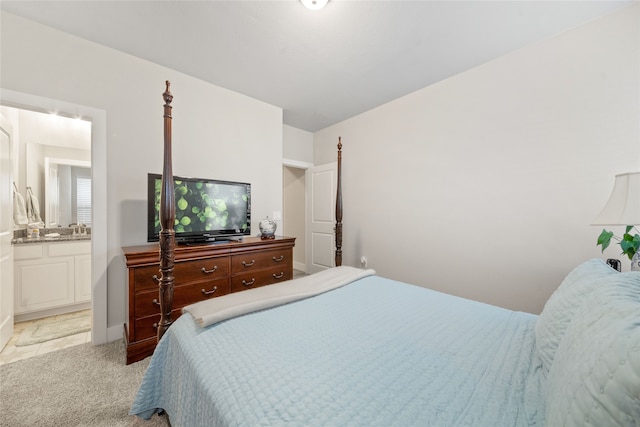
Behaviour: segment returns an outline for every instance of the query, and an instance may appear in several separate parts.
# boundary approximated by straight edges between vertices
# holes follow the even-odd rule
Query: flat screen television
[[[175,232],[176,243],[181,244],[211,242],[217,240],[228,240],[251,234],[251,185],[247,183],[225,181],[209,179],[191,178],[174,176],[175,211],[176,215],[174,228]],[[161,228],[159,212],[162,176],[157,174],[148,173],[148,207],[147,211],[148,237],[149,242],[158,241]]]

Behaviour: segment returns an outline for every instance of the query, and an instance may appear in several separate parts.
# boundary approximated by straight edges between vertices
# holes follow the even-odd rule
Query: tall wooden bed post
[[[341,178],[342,170],[341,172],[342,150],[341,136],[339,137],[337,157],[337,180],[336,203],[336,215],[335,238],[336,249],[335,256],[335,266],[342,266],[342,220],[343,212],[342,197]]]
[[[172,323],[171,314],[173,302],[174,280],[174,272],[175,233],[174,229],[175,215],[174,189],[172,167],[172,154],[171,125],[172,121],[171,110],[171,104],[173,97],[169,90],[170,82],[166,80],[166,90],[163,94],[164,103],[164,152],[160,207],[159,211],[161,230],[159,234],[160,259],[159,299],[161,315],[157,330],[157,336],[158,342]]]

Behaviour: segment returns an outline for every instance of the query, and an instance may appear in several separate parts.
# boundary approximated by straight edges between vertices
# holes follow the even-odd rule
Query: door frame
[[[286,168],[302,170],[306,175],[306,170],[314,166],[312,163],[301,161],[286,158],[282,158],[282,165],[283,169]],[[287,236],[289,232],[287,225],[288,221],[288,213],[284,201],[286,201],[288,195],[284,186],[284,177],[283,179],[283,212],[282,233]],[[302,249],[302,253],[304,256],[304,262],[295,261],[296,255],[294,248],[294,269],[302,271],[306,273],[306,243]],[[298,238],[296,242],[296,246],[302,242],[306,242],[307,234],[306,211],[307,207],[306,196],[306,184],[305,186],[304,213],[304,217],[302,220],[304,223],[304,238]],[[284,176],[284,170],[283,172],[283,178]]]
[[[92,121],[91,136],[92,192],[92,210],[91,271],[92,344],[96,345],[108,343],[107,304],[107,156],[107,130],[106,111],[99,109],[0,88],[0,104],[15,108],[48,113],[55,112],[73,117],[79,117]]]
[[[14,221],[7,218],[8,229],[3,229],[0,223],[0,233],[2,233],[0,245],[0,276],[3,280],[0,283],[0,304],[4,301],[4,304],[8,307],[6,311],[0,306],[0,350],[2,350],[11,338],[14,330],[14,312],[13,255],[13,250],[11,243]],[[1,216],[12,217],[13,209],[13,198],[10,194],[14,191],[13,186],[13,134],[12,127],[4,115],[0,114],[0,133],[6,131],[8,136],[8,159],[9,167],[8,182],[0,183],[0,188],[6,185],[7,195],[6,204],[1,206],[2,211]],[[5,249],[7,250],[6,256],[1,252]],[[2,248],[5,243],[9,247]],[[1,267],[2,263],[6,263],[5,267]],[[9,269],[4,272],[3,269]]]

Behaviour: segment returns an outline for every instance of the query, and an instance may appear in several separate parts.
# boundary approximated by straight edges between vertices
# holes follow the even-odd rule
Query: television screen
[[[188,178],[174,176],[175,218],[174,229],[177,242],[202,242],[230,236],[250,235],[250,227],[251,185],[247,183],[233,182],[208,179]],[[159,212],[162,176],[158,174],[148,174],[148,241],[157,241],[161,230]]]

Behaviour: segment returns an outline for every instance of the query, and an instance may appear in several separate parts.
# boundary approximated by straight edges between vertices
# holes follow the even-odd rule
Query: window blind
[[[91,227],[92,208],[91,207],[91,178],[85,177],[77,177],[76,182],[76,190],[77,222],[80,224],[84,224]]]

